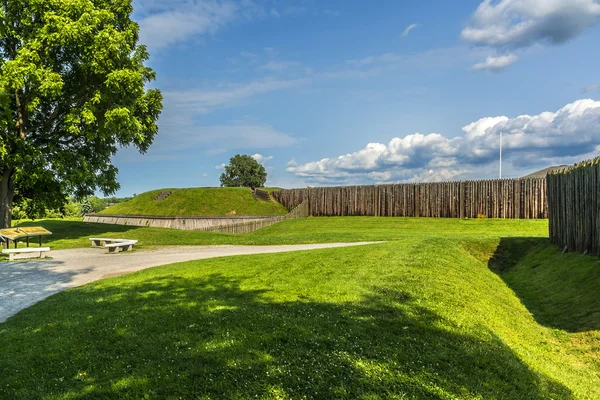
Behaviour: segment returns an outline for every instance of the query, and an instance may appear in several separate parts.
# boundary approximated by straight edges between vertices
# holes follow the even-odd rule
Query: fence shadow
[[[38,304],[18,319],[0,327],[0,372],[0,397],[13,399],[69,396],[74,399],[136,397],[147,394],[155,398],[300,398],[323,399],[346,398],[405,398],[438,399],[442,393],[447,398],[524,399],[573,398],[568,388],[524,364],[514,352],[490,332],[481,335],[460,333],[440,323],[441,318],[403,292],[392,290],[373,290],[371,296],[359,302],[339,304],[313,301],[274,301],[263,291],[242,290],[239,281],[219,275],[198,278],[160,277],[139,283],[110,286],[91,285],[52,297],[56,301]],[[69,300],[69,313],[55,311],[56,305]],[[29,385],[17,371],[36,377]]]
[[[600,329],[600,300],[597,295],[597,287],[592,283],[600,280],[600,271],[597,267],[598,261],[595,257],[572,253],[564,254],[546,238],[511,237],[501,239],[493,255],[488,262],[488,267],[500,276],[503,280],[515,293],[537,321],[542,325],[574,333]]]
[[[489,268],[493,271],[501,274],[506,272],[515,267],[537,246],[548,244],[548,239],[544,238],[526,237],[506,237],[500,239],[499,243],[488,263]]]

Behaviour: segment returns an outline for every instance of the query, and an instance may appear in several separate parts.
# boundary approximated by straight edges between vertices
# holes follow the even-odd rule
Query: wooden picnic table
[[[30,242],[30,238],[37,236],[39,237],[39,242],[40,248],[42,245],[42,237],[47,235],[51,235],[53,233],[42,227],[17,227],[13,228],[0,229],[0,236],[2,239],[2,244],[6,243],[7,249],[11,240],[14,244],[15,248],[17,247],[17,240],[24,238],[26,239],[27,247],[29,247]]]

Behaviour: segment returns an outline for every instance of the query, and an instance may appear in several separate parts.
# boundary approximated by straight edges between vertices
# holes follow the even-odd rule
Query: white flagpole
[[[503,140],[502,132],[500,132],[500,149],[499,174],[499,178],[502,179],[502,145],[503,147],[502,138]]]

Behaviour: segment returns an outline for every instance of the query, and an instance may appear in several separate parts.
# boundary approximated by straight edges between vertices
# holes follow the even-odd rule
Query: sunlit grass
[[[90,245],[88,238],[95,237],[125,238],[139,240],[137,248],[172,245],[218,245],[223,244],[264,245],[345,242],[405,240],[407,238],[424,238],[434,235],[438,237],[493,237],[516,236],[546,237],[548,230],[548,220],[439,219],[435,218],[336,217],[288,220],[249,234],[237,235],[213,233],[200,231],[186,231],[167,229],[91,223],[71,220],[42,220],[21,222],[21,226],[42,226],[53,232],[52,236],[44,237],[44,241],[53,249],[60,249],[86,247]]]
[[[291,243],[327,238],[331,241],[387,239],[391,242],[363,247],[216,259],[170,265],[98,282],[55,295],[0,324],[0,398],[191,398],[338,399],[600,399],[600,368],[597,283],[600,277],[597,258],[557,252],[542,236],[546,227],[543,221],[477,221],[377,218],[315,218],[284,225],[245,237],[248,242]]]

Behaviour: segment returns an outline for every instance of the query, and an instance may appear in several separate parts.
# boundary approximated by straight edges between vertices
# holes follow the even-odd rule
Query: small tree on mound
[[[225,166],[225,172],[222,173],[220,177],[220,182],[222,187],[262,187],[265,185],[267,178],[267,173],[264,167],[249,155],[237,155],[231,158],[229,165]]]

